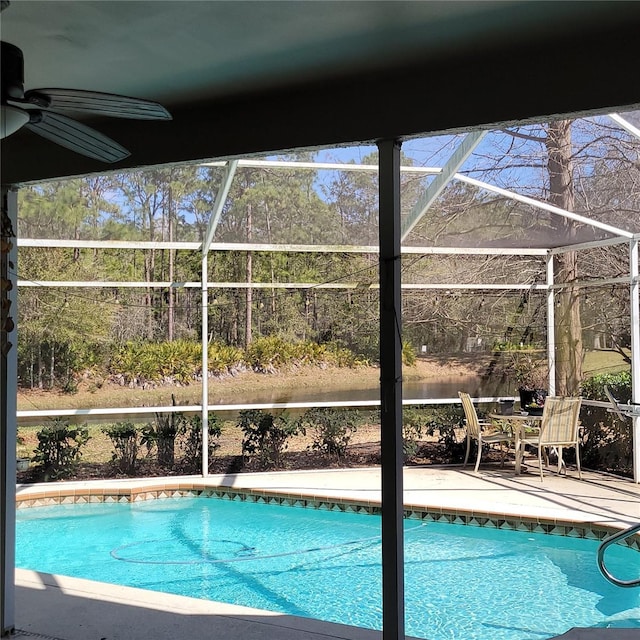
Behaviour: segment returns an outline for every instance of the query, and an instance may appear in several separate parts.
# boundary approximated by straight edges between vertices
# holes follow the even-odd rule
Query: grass
[[[583,377],[589,377],[603,373],[614,373],[629,370],[630,366],[617,351],[609,350],[586,351],[583,361]],[[626,351],[627,355],[630,356],[630,351]]]

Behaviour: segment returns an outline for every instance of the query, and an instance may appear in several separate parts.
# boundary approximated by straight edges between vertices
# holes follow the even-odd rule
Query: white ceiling
[[[302,146],[343,143],[505,121],[561,112],[640,103],[640,92],[633,74],[639,60],[637,35],[640,24],[640,2],[543,2],[313,1],[215,1],[13,0],[2,14],[1,39],[20,47],[25,55],[25,88],[58,87],[105,91],[161,101],[174,115],[172,123],[145,123],[116,120],[90,122],[132,150],[132,157],[117,167],[125,167],[260,152]],[[104,166],[72,153],[24,130],[2,142],[3,182],[13,183],[100,170]],[[629,87],[621,86],[627,68]]]

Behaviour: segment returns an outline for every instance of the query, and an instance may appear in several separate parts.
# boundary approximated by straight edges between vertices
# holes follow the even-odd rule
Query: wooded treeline
[[[22,386],[46,388],[68,385],[88,368],[109,375],[114,354],[126,342],[200,341],[201,289],[183,283],[200,283],[201,256],[198,250],[50,248],[20,247],[17,277],[28,286],[45,280],[175,282],[175,287],[19,287],[19,367]],[[349,349],[358,356],[376,361],[378,348],[377,255],[372,253],[214,250],[209,254],[208,282],[237,283],[209,290],[209,342],[246,349],[260,336],[276,336],[288,342],[307,341]],[[521,127],[490,134],[465,168],[469,175],[626,229],[640,231],[640,142],[604,118]],[[223,174],[222,167],[192,165],[86,178],[27,187],[20,191],[18,234],[20,238],[202,242]],[[238,167],[213,242],[376,246],[378,241],[378,183],[374,172]],[[498,343],[544,344],[546,334],[546,302],[544,292],[446,289],[428,290],[416,288],[403,292],[403,338],[417,351],[439,354],[490,350]],[[404,243],[413,246],[543,246],[608,237],[605,233],[454,180],[424,215]],[[590,334],[606,336],[607,346],[624,351],[629,342],[629,287],[617,285],[586,290],[569,286],[558,295],[559,357],[565,391],[576,387],[584,335],[591,348],[595,340]],[[404,284],[543,283],[545,275],[544,257],[408,254],[402,258]],[[556,262],[556,282],[611,277],[628,274],[628,244],[560,254]],[[409,216],[430,181],[428,174],[406,173],[402,182],[402,214]],[[313,161],[315,153],[299,152],[280,159]],[[403,157],[403,165],[430,164],[428,158]],[[309,286],[282,288],[281,283],[304,283]],[[372,153],[362,161],[374,165],[378,158]]]

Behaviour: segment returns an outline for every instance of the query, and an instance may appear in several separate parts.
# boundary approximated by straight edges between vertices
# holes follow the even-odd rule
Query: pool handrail
[[[606,537],[598,547],[597,561],[598,567],[603,576],[610,582],[618,587],[629,588],[640,586],[640,578],[629,580],[624,580],[617,578],[610,573],[604,562],[604,555],[607,548],[611,545],[621,540],[628,538],[636,533],[640,532],[640,522],[634,525],[617,533]]]

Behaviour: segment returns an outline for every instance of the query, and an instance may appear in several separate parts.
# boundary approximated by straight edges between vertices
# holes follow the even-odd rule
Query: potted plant
[[[535,411],[541,411],[547,394],[548,368],[546,360],[537,356],[534,351],[527,352],[512,352],[509,373],[513,378],[520,396],[520,407],[526,411],[528,407]]]
[[[534,400],[534,401],[530,403],[525,405],[521,405],[524,410],[530,415],[542,415],[544,408],[543,404],[539,404],[538,400]]]

